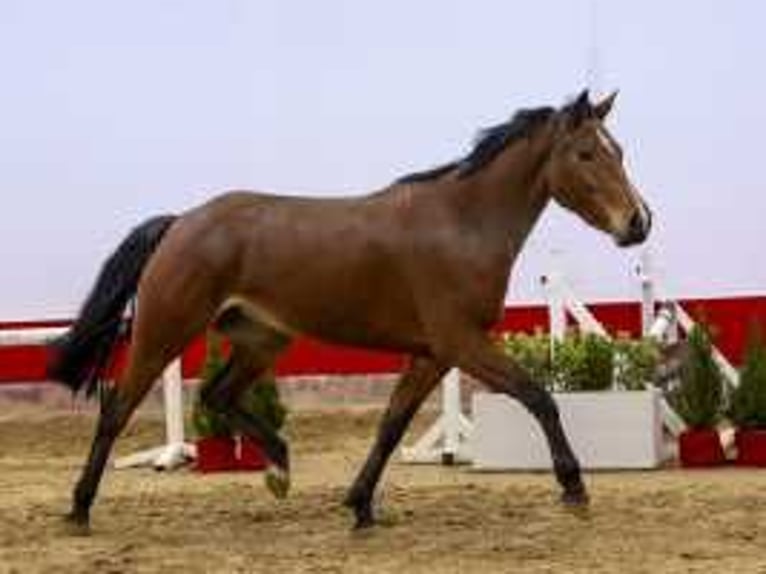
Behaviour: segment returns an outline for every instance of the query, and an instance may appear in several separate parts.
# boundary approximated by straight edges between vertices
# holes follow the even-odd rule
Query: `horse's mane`
[[[395,183],[415,183],[434,180],[456,169],[459,180],[475,173],[493,161],[510,143],[530,136],[534,129],[549,119],[555,112],[555,108],[549,107],[541,107],[532,109],[523,109],[518,111],[506,122],[481,130],[478,135],[471,151],[463,158],[428,170],[415,172],[399,178]]]

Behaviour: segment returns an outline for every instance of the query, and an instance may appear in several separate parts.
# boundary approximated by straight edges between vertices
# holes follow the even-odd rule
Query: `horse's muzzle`
[[[619,234],[616,238],[617,244],[621,247],[628,247],[642,243],[648,236],[652,226],[652,215],[650,210],[643,203],[632,215],[623,233]]]

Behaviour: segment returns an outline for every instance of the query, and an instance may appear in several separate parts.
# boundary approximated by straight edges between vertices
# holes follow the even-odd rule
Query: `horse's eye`
[[[578,152],[577,156],[580,161],[588,162],[593,161],[594,157],[594,155],[592,151],[588,150],[582,150]]]

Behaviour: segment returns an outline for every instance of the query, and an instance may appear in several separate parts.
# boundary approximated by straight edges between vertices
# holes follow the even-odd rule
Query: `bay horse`
[[[274,495],[285,495],[289,484],[288,445],[276,432],[237,405],[240,392],[268,370],[297,334],[333,343],[407,354],[409,362],[390,398],[371,451],[345,498],[359,528],[374,525],[372,496],[385,465],[422,402],[452,366],[480,379],[489,389],[516,398],[537,419],[546,436],[565,504],[586,505],[588,500],[579,465],[562,428],[554,399],[494,344],[488,332],[500,316],[513,263],[537,220],[551,200],[578,214],[589,225],[611,236],[620,247],[641,243],[651,230],[651,212],[626,175],[620,146],[603,125],[616,94],[594,104],[586,91],[562,106],[521,110],[503,123],[483,131],[467,156],[441,167],[403,177],[382,190],[359,197],[327,199],[288,197],[252,192],[228,192],[182,214],[154,217],[133,230],[105,263],[73,326],[52,348],[49,376],[77,390],[98,388],[122,328],[127,305],[135,301],[127,363],[115,384],[104,388],[100,415],[87,462],[74,490],[72,510],[67,517],[77,532],[89,532],[90,510],[114,442],[163,369],[211,324],[231,340],[232,351],[226,366],[201,398],[246,434],[260,438],[272,464],[266,480]]]

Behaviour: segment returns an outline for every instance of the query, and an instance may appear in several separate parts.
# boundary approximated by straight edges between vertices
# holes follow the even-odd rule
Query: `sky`
[[[0,259],[4,268],[0,291],[0,320],[69,317],[77,310],[104,259],[133,225],[158,212],[180,212],[230,188],[322,196],[362,194],[382,187],[400,175],[463,155],[478,128],[506,119],[519,107],[562,104],[588,84],[600,93],[621,90],[609,126],[626,151],[628,170],[656,215],[650,246],[662,296],[699,296],[766,293],[766,261],[763,255],[766,181],[763,135],[766,131],[766,80],[761,63],[766,50],[766,4],[744,0],[609,1],[603,0],[515,1],[389,0],[385,2],[268,0],[134,0],[120,3],[91,0],[4,0],[0,1]],[[552,206],[532,235],[512,277],[509,302],[540,301],[539,276],[551,267],[552,253],[583,300],[632,299],[639,295],[633,270],[641,250],[618,250],[610,239]]]

